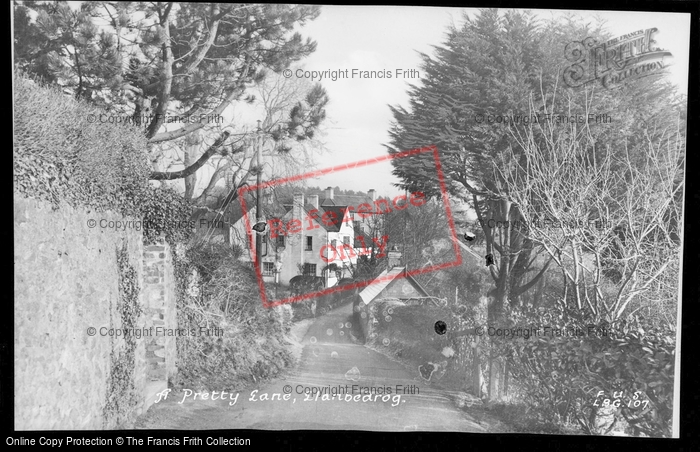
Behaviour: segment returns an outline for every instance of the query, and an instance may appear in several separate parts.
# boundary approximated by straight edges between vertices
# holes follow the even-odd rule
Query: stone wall
[[[169,327],[175,327],[174,284],[168,250],[163,247],[155,258],[150,248],[144,253],[141,230],[110,227],[108,221],[125,221],[115,213],[95,213],[62,205],[54,211],[48,203],[14,196],[14,269],[15,297],[14,301],[15,430],[38,429],[108,429],[127,425],[149,405],[148,397],[153,381],[165,382],[174,370],[174,338],[162,342],[163,369],[155,380],[149,370],[156,360],[146,355],[152,340],[144,334],[153,321],[153,309],[159,309]],[[126,307],[120,281],[124,265],[135,275],[134,301]],[[144,278],[144,259],[146,268],[158,267],[158,281]],[[124,319],[131,324],[131,338],[124,338]],[[126,308],[143,311],[132,320]],[[117,256],[122,251],[121,267]],[[153,296],[154,285],[159,287]]]
[[[154,402],[157,393],[167,388],[168,380],[176,373],[176,351],[175,336],[169,333],[177,330],[177,324],[174,271],[170,248],[167,244],[145,246],[144,256],[143,301],[146,328],[153,334],[145,339],[146,355],[146,367],[144,386],[144,411]]]

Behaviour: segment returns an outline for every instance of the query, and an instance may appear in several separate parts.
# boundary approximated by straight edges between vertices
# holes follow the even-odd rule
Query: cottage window
[[[263,276],[273,276],[274,274],[275,266],[274,268],[274,263],[270,262],[263,262]]]
[[[305,263],[304,266],[303,274],[306,276],[316,276],[316,272],[317,266],[318,265],[314,264]]]

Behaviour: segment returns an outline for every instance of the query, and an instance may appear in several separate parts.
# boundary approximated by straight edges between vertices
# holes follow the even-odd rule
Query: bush
[[[180,387],[234,390],[244,385],[257,382],[275,375],[294,362],[285,345],[285,336],[291,325],[291,314],[288,307],[266,309],[262,306],[255,273],[249,265],[239,262],[231,250],[218,246],[204,245],[187,251],[186,256],[176,261],[176,277],[178,281],[178,324],[181,328],[197,330],[201,327],[221,329],[222,336],[185,336],[177,337],[179,379],[173,384]],[[198,290],[191,291],[192,281]]]
[[[673,327],[654,325],[650,321],[636,316],[605,325],[594,325],[559,306],[548,324],[563,331],[582,332],[576,335],[518,338],[501,342],[502,352],[510,356],[513,375],[522,383],[531,387],[525,392],[529,403],[544,421],[562,424],[569,422],[576,422],[586,434],[610,433],[618,420],[629,425],[630,433],[639,436],[669,437],[671,433],[675,353],[675,332]],[[604,426],[601,425],[601,416],[608,416],[613,421]],[[618,406],[604,406],[604,399],[608,399]],[[528,322],[523,322],[523,329],[532,325]],[[535,318],[532,312],[525,318]]]
[[[18,74],[14,74],[14,179],[16,190],[25,196],[49,201],[56,207],[62,199],[72,205],[81,205],[93,208],[98,211],[111,210],[127,215],[139,215],[139,205],[146,194],[150,171],[146,138],[142,130],[130,125],[100,123],[99,119],[105,112],[65,95],[56,87],[44,87],[38,82]]]
[[[293,315],[293,321],[296,322],[307,319],[315,318],[316,316],[314,313],[314,304],[318,309],[318,301],[313,298],[312,299],[308,299],[294,302],[290,303]]]

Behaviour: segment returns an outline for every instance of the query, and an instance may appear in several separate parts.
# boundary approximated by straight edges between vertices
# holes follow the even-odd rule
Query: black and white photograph
[[[19,446],[140,445],[263,446],[259,439],[289,432],[380,432],[413,439],[417,432],[454,432],[495,439],[514,435],[588,437],[680,438],[684,220],[687,211],[686,164],[691,63],[691,5],[679,1],[678,10],[526,9],[514,5],[464,7],[13,0],[10,6],[12,47],[14,329],[14,431],[4,443]]]

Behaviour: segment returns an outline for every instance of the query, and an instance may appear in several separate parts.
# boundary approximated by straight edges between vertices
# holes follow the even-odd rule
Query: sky
[[[462,24],[462,11],[472,15],[478,10],[462,8],[381,6],[323,6],[320,16],[299,29],[303,36],[313,38],[317,43],[317,50],[300,64],[307,71],[347,70],[350,77],[352,69],[359,71],[392,71],[392,78],[361,79],[358,71],[353,78],[320,81],[331,97],[327,110],[328,118],[322,139],[329,151],[317,158],[319,169],[385,155],[392,118],[389,105],[408,105],[408,89],[410,84],[420,84],[421,77],[419,52],[432,55],[433,45],[442,45],[449,24]],[[679,87],[680,91],[687,93],[687,82],[690,18],[688,14],[605,11],[571,11],[586,18],[603,17],[607,22],[609,31],[615,36],[652,27],[658,28],[655,38],[658,47],[668,49],[674,57],[670,77]],[[309,182],[310,185],[329,186],[366,191],[373,188],[381,195],[390,196],[401,192],[391,185],[399,181],[391,173],[391,166],[388,162],[365,166],[359,178],[357,170],[334,173]],[[532,10],[542,18],[568,13],[564,10]],[[291,77],[298,76],[295,70]]]
[[[470,8],[396,6],[323,6],[319,17],[297,29],[304,36],[317,41],[317,50],[292,69],[291,78],[300,75],[308,80],[312,71],[347,71],[347,78],[330,79],[328,72],[321,82],[331,99],[327,107],[327,118],[318,137],[325,145],[326,151],[316,157],[316,170],[387,155],[385,145],[390,139],[388,133],[393,119],[389,106],[408,105],[410,85],[420,85],[424,73],[420,70],[421,52],[432,56],[434,46],[440,46],[450,25],[461,26],[463,13],[474,16],[479,9]],[[672,54],[669,79],[687,94],[690,14],[649,12],[563,10],[533,10],[535,14],[543,19],[573,13],[592,21],[600,17],[607,22],[607,29],[614,37],[655,26],[658,30],[654,36],[657,47],[669,50]],[[393,185],[399,181],[391,172],[392,168],[389,161],[364,166],[361,170],[337,172],[315,179],[306,180],[309,186],[330,186],[362,191],[376,189],[380,196],[394,196],[402,192]],[[246,114],[245,106],[237,106],[230,113],[242,120],[241,116],[260,117]],[[385,74],[385,78],[364,78],[359,71],[373,71]],[[68,2],[78,10],[81,2]],[[205,174],[201,181],[209,180]]]

